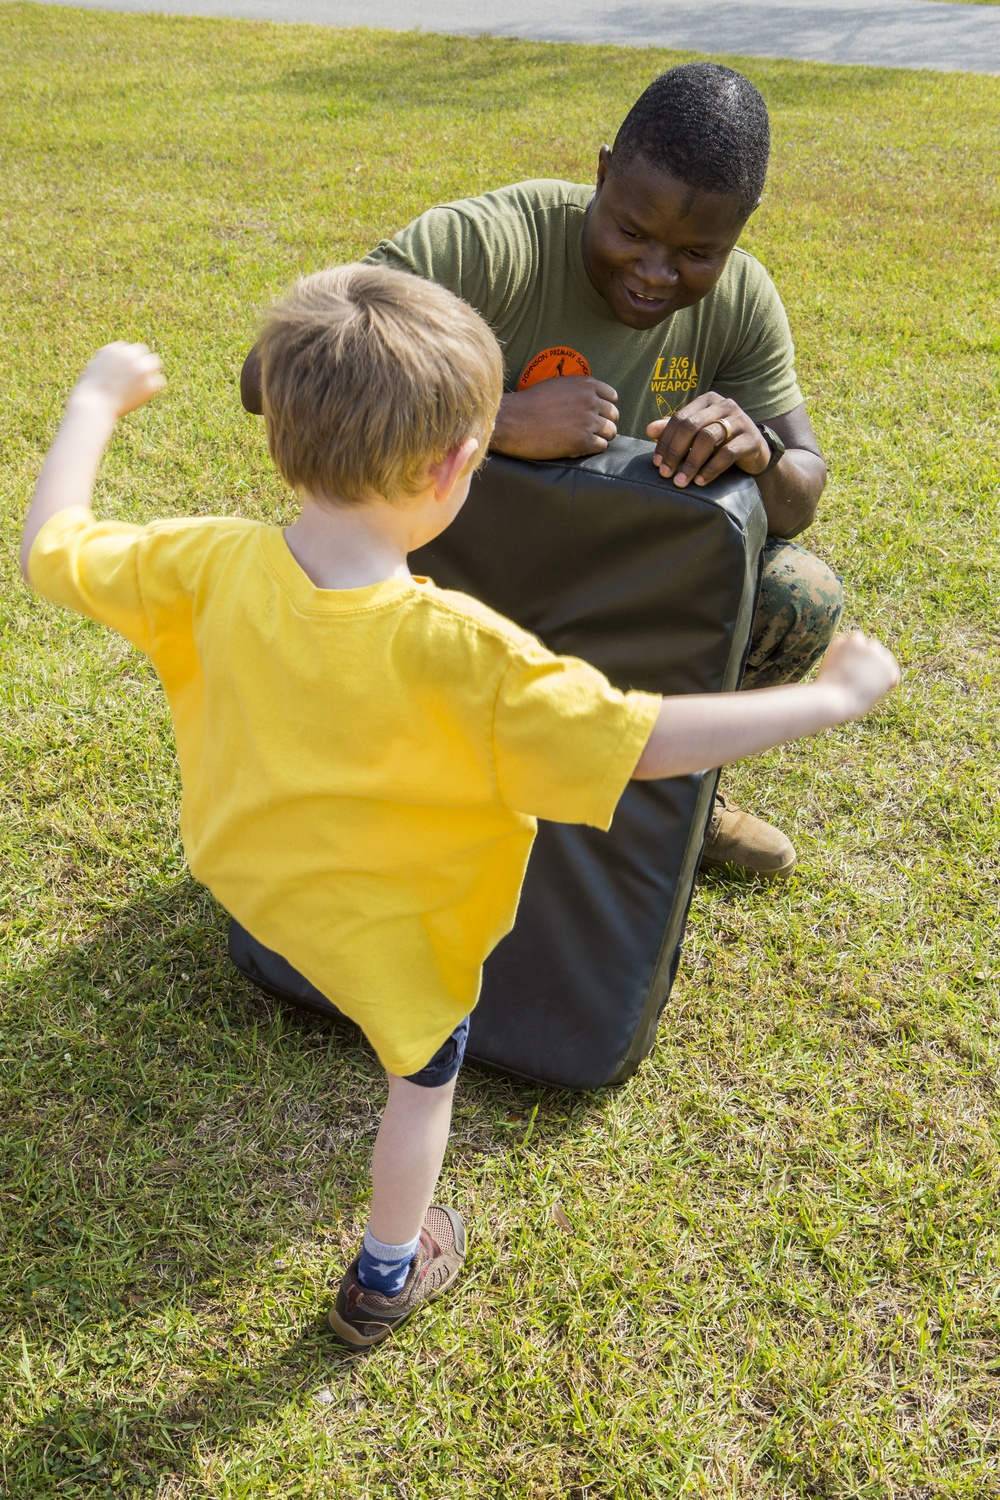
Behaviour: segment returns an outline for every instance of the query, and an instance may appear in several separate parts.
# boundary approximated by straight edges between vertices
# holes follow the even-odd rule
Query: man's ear
[[[606,143],[600,147],[596,187],[597,193],[601,190],[611,165],[612,155],[610,146]]]
[[[473,437],[469,437],[452,449],[440,460],[429,467],[429,477],[434,489],[435,497],[438,501],[445,501],[466,470],[480,446],[479,441]]]

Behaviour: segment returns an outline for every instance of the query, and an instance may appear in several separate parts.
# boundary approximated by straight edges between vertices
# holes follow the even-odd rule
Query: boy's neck
[[[362,504],[319,502],[303,494],[301,513],[296,521],[284,531],[284,538],[293,556],[314,586],[323,589],[346,589],[363,587],[394,578],[409,579],[411,575],[407,563],[407,554],[418,544],[414,539],[414,517],[409,506],[402,507],[380,500]]]

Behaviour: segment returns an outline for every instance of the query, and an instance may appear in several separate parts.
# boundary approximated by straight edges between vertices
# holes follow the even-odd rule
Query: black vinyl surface
[[[719,691],[737,686],[746,654],[767,526],[754,480],[735,472],[704,488],[680,490],[658,476],[651,463],[652,443],[620,437],[601,455],[573,461],[534,463],[494,455],[475,478],[466,506],[445,534],[410,558],[412,571],[473,595],[534,633],[554,652],[580,656],[600,668],[616,686],[672,694]],[[575,1090],[623,1082],[648,1052],[674,976],[716,778],[712,773],[628,785],[610,831],[540,823],[514,928],[485,963],[481,1000],[473,1014],[467,1056],[503,1071]],[[242,972],[271,993],[339,1015],[296,971],[233,923],[229,951]]]

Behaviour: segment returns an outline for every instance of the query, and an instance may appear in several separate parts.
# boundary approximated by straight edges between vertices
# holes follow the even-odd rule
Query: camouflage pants
[[[742,687],[755,688],[799,681],[822,656],[839,623],[843,605],[841,581],[825,563],[802,547],[775,537],[766,539],[761,589],[751,634],[751,642]]]

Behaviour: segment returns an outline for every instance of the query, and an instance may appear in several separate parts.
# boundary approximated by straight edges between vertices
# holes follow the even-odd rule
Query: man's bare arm
[[[242,367],[240,379],[240,392],[242,404],[247,411],[260,416],[263,412],[261,384],[261,366],[258,346],[254,345],[248,354]]]
[[[757,479],[771,535],[787,539],[798,535],[812,524],[826,483],[827,469],[805,407],[801,405],[785,415],[773,418],[766,423],[785,444],[786,452],[775,468]]]
[[[491,450],[529,459],[567,458],[603,451],[617,432],[617,393],[604,383],[588,377],[574,376],[547,380],[522,392],[508,393],[503,397],[490,443]],[[263,414],[260,355],[256,345],[249,352],[240,371],[240,394],[244,409],[256,415]]]

